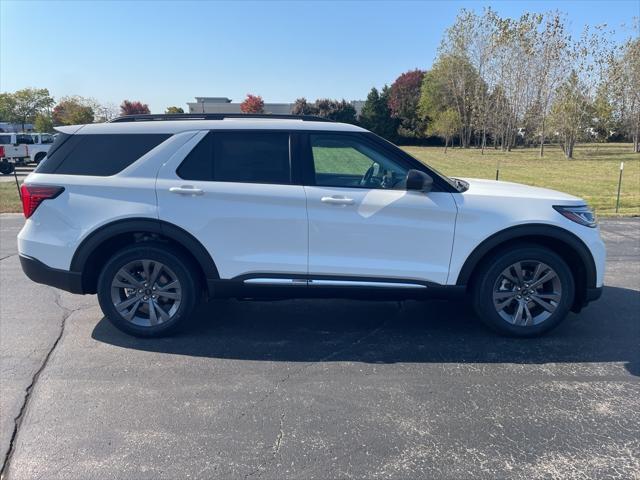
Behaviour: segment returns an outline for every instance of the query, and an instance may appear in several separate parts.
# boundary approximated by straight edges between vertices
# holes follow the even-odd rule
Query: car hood
[[[509,182],[482,179],[464,178],[459,178],[469,184],[469,188],[462,195],[469,196],[474,195],[492,197],[508,197],[522,199],[527,198],[562,202],[566,204],[584,204],[585,202],[578,197],[554,190]]]

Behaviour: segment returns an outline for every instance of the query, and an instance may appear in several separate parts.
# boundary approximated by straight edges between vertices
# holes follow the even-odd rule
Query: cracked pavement
[[[21,272],[15,249],[15,236],[23,221],[20,216],[2,215],[0,219],[0,444],[7,479],[311,478],[640,478],[640,218],[601,221],[609,258],[604,297],[577,315],[573,314],[557,329],[542,339],[518,340],[496,337],[478,324],[465,306],[454,302],[385,302],[306,300],[263,302],[217,301],[199,309],[197,325],[180,337],[141,341],[117,332],[103,318],[94,296],[75,296],[30,282]]]

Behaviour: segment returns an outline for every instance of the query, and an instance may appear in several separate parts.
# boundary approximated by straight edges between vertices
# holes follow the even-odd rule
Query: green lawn
[[[500,166],[500,179],[504,180],[556,189],[582,197],[593,207],[600,216],[615,215],[616,194],[620,162],[625,161],[622,189],[620,215],[640,215],[640,155],[632,153],[630,144],[609,144],[597,145],[592,144],[576,146],[574,160],[565,160],[559,147],[547,146],[544,159],[539,159],[537,149],[516,149],[511,152],[502,152],[487,148],[483,156],[479,150],[449,149],[446,155],[443,148],[429,147],[402,147],[420,160],[451,176],[485,178],[494,179],[498,162]],[[0,184],[0,212],[20,212],[21,208],[15,185],[12,181]],[[335,154],[342,149],[327,149],[322,155],[323,170],[350,173],[349,169],[343,170],[336,165],[339,161]]]
[[[0,183],[0,213],[21,212],[22,208],[20,200],[17,191],[16,185],[13,181],[11,182],[4,182]]]
[[[615,215],[615,208],[620,162],[624,160],[624,170],[621,194],[620,214],[629,215],[640,215],[640,154],[633,154],[631,144],[588,144],[575,147],[575,159],[569,160],[565,159],[560,148],[556,146],[546,146],[544,159],[539,158],[537,149],[516,149],[510,152],[503,152],[490,149],[486,150],[483,156],[479,150],[449,149],[445,155],[443,148],[429,147],[402,147],[408,152],[423,162],[448,175],[462,177],[495,179],[496,167],[500,165],[500,180],[545,187],[569,193],[584,198],[600,216]]]

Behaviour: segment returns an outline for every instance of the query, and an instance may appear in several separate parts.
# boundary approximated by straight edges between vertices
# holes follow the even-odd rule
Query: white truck
[[[30,161],[39,164],[45,157],[54,140],[54,135],[47,133],[0,133],[0,174],[11,174],[15,169],[15,165],[23,165]]]
[[[29,152],[28,145],[33,143],[33,140],[29,134],[4,133],[0,133],[0,174],[7,175],[12,173],[15,169],[15,164],[24,164],[29,156]]]
[[[29,136],[33,139],[33,143],[28,145],[28,150],[29,156],[32,162],[39,164],[46,156],[48,151],[53,143],[54,139],[54,135],[49,133],[30,133]]]

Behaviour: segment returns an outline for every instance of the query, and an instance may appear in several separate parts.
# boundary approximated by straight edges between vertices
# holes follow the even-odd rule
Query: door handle
[[[184,185],[179,187],[172,187],[168,190],[172,193],[183,195],[190,195],[192,196],[201,195],[205,194],[203,190],[192,186]]]
[[[335,205],[350,205],[354,204],[354,200],[351,198],[346,197],[342,196],[325,196],[321,198],[321,202],[330,204]]]

